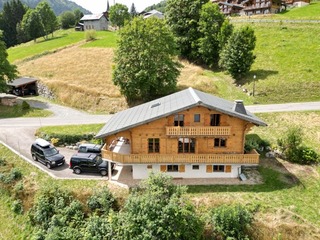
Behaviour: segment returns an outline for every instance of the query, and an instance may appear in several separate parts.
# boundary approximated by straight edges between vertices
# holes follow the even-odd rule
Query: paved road
[[[80,124],[105,123],[110,119],[111,115],[93,115],[73,109],[54,104],[44,103],[36,101],[31,101],[30,104],[35,107],[48,109],[54,113],[53,117],[41,118],[22,118],[0,119],[0,140],[23,157],[23,158],[54,177],[68,179],[73,178],[96,179],[102,179],[99,175],[86,174],[74,175],[67,165],[54,169],[48,170],[45,166],[40,163],[32,161],[30,150],[31,145],[35,139],[34,133],[40,126],[61,125]],[[310,110],[320,110],[320,102],[310,102],[308,103],[297,103],[281,104],[245,106],[248,110],[254,113],[265,112],[301,111]],[[60,152],[65,156],[67,161],[69,161],[71,156],[76,151],[64,148],[59,148]]]

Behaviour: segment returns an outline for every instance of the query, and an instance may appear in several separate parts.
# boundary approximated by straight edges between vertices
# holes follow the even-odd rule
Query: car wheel
[[[80,174],[81,173],[81,169],[77,168],[76,168],[73,170],[75,174]]]
[[[50,163],[47,163],[46,165],[48,169],[51,169],[51,167]]]
[[[32,154],[32,157],[34,161],[38,161],[37,157],[35,156],[37,155]]]
[[[107,175],[107,171],[105,170],[101,170],[100,173],[102,176],[106,176]]]

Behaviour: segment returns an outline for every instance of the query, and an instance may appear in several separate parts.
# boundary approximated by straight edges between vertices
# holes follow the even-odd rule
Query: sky
[[[160,2],[162,0],[109,0],[109,4],[110,8],[115,3],[119,3],[123,4],[127,6],[129,11],[130,11],[131,6],[133,2],[134,4],[137,12],[141,12],[142,11],[147,7]],[[107,6],[107,2],[108,0],[71,0],[79,5],[92,12],[93,13],[101,13],[106,10]]]

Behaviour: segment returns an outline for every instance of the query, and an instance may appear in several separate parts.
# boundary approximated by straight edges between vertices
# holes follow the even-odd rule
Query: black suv
[[[43,139],[39,138],[32,144],[31,149],[31,153],[33,160],[38,161],[46,165],[49,169],[53,167],[61,166],[65,163],[65,159],[63,155],[60,154],[58,150],[47,141]]]
[[[102,160],[101,156],[93,153],[76,153],[71,157],[69,166],[71,170],[72,168],[74,173],[79,174],[83,172],[99,173],[103,176],[106,176],[108,173],[108,162],[103,160]],[[113,168],[114,167],[112,163],[112,170]]]
[[[102,145],[95,144],[89,143],[82,143],[84,144],[80,144],[79,147],[78,152],[81,153],[92,153],[101,154],[101,151]]]

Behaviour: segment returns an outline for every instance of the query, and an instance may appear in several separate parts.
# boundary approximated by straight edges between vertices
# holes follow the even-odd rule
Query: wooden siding
[[[211,127],[166,127],[166,135],[169,136],[226,136],[230,135],[231,129],[232,128],[228,126],[222,127],[213,127],[209,126]]]
[[[173,164],[184,163],[196,163],[219,164],[217,163],[226,164],[259,164],[259,154],[254,150],[248,154],[123,154],[115,153],[106,149],[102,149],[102,158],[116,162],[124,164],[160,164],[169,163]]]

